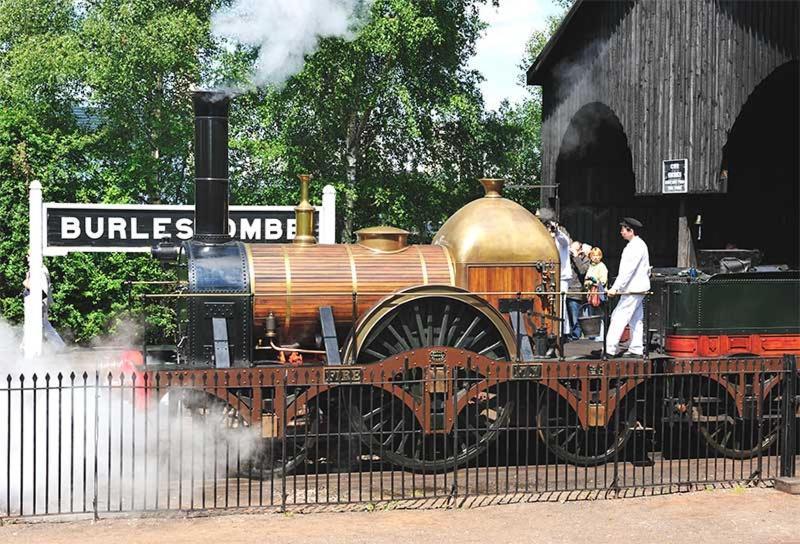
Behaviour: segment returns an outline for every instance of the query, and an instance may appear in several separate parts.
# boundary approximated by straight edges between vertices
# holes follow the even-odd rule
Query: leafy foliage
[[[186,1],[101,0],[82,2],[79,10],[71,0],[1,0],[0,5],[0,141],[0,226],[6,234],[0,242],[0,297],[4,317],[17,321],[22,315],[21,281],[25,277],[27,234],[27,187],[32,179],[42,179],[45,201],[122,203],[127,202],[186,202],[192,122],[188,98],[190,85],[198,80],[203,51],[211,48],[207,19],[212,2]],[[54,287],[51,316],[62,330],[69,329],[75,340],[86,341],[101,334],[112,334],[127,311],[139,304],[139,287],[128,297],[124,280],[162,279],[166,276],[149,256],[74,254],[48,262]]]
[[[370,18],[354,40],[328,39],[306,62],[303,70],[279,89],[269,89],[238,99],[235,108],[241,115],[233,120],[234,149],[248,152],[252,168],[262,175],[239,171],[233,177],[235,198],[245,200],[242,189],[252,190],[246,179],[284,179],[293,186],[294,173],[305,170],[313,173],[319,185],[333,182],[343,197],[343,240],[351,239],[353,229],[380,221],[411,229],[421,240],[429,235],[429,223],[436,224],[476,192],[475,178],[484,172],[483,148],[489,143],[482,120],[483,104],[477,86],[481,75],[465,67],[483,25],[478,16],[479,0],[458,0],[449,2],[401,0],[375,0]],[[263,188],[274,195],[273,201],[295,197],[281,184]]]

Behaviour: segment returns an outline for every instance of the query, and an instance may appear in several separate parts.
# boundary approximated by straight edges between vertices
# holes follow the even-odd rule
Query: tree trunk
[[[357,169],[361,148],[361,140],[373,107],[369,107],[360,115],[356,112],[352,113],[348,122],[346,144],[344,156],[346,164],[346,175],[347,189],[344,196],[345,201],[342,242],[348,243],[353,241],[353,226],[354,206],[356,191]]]
[[[342,242],[347,243],[353,241],[353,223],[356,177],[357,158],[355,153],[352,148],[348,145],[345,155],[346,165],[346,173],[347,189],[344,196],[345,204],[345,210],[342,237]]]

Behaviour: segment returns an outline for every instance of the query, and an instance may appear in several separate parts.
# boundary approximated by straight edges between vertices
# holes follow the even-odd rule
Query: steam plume
[[[151,395],[143,396],[145,381],[120,371],[119,351],[74,351],[51,353],[46,343],[44,356],[33,360],[23,358],[20,349],[21,331],[0,319],[0,516],[120,510],[145,510],[159,505],[163,508],[184,508],[205,495],[207,482],[221,478],[220,493],[228,493],[227,479],[237,474],[238,467],[246,467],[260,443],[260,427],[239,428],[225,423],[231,420],[229,412],[218,404],[206,404],[202,414],[187,415],[187,406],[204,399],[185,388],[164,386],[159,397],[157,384],[150,383]],[[170,493],[176,486],[183,494]]]
[[[373,0],[235,0],[230,6],[219,10],[212,15],[212,33],[217,38],[245,46],[257,48],[259,52],[251,82],[259,87],[266,84],[280,85],[302,69],[305,55],[315,52],[321,38],[330,37],[353,39],[359,16],[367,10]]]

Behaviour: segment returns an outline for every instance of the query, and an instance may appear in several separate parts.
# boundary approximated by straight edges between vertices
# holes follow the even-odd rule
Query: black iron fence
[[[797,454],[797,369],[794,357],[707,360],[583,361],[490,364],[480,357],[438,361],[425,365],[408,359],[366,367],[313,367],[234,369],[227,371],[160,372],[119,375],[49,373],[7,377],[0,387],[0,516],[216,509],[439,499],[456,506],[467,497],[586,491],[605,495],[628,489],[674,491],[723,482],[769,482],[780,475],[794,475]]]

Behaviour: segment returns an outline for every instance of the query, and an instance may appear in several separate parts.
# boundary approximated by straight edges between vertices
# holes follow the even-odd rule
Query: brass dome
[[[445,246],[455,262],[458,284],[464,285],[466,278],[466,266],[473,264],[519,264],[537,262],[559,262],[559,255],[552,236],[540,221],[530,212],[522,206],[501,196],[503,180],[482,178],[481,182],[486,192],[485,196],[469,203],[453,214],[445,223],[434,237],[433,244]]]

